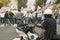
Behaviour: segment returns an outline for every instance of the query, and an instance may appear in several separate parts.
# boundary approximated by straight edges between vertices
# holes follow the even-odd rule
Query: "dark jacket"
[[[54,38],[53,37],[56,33],[56,21],[52,18],[45,18],[43,25],[42,23],[42,28],[46,30],[44,37],[45,35],[45,38]],[[48,39],[46,39],[46,40],[47,40]]]
[[[4,17],[8,19],[9,18],[8,13],[8,12],[7,10],[4,16]]]

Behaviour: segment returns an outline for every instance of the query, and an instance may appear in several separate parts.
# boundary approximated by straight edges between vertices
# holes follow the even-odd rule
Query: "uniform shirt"
[[[45,18],[45,19],[42,25],[42,29],[45,29],[46,31],[44,34],[44,40],[46,40],[50,39],[54,37],[55,34],[56,36],[56,21],[52,18]]]
[[[42,25],[42,29],[44,29],[48,31],[47,29],[49,28],[52,27],[54,30],[56,30],[56,21],[53,18],[45,18],[45,19]],[[49,24],[51,25],[48,27]],[[49,22],[47,23],[47,22]],[[48,24],[48,23],[50,23]],[[46,23],[47,23],[47,24]]]

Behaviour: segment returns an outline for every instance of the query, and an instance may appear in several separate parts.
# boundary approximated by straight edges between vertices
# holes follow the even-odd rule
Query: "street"
[[[15,32],[16,26],[12,27],[14,26],[8,26],[10,25],[2,27],[0,25],[0,40],[12,40],[17,37],[18,34]],[[58,25],[57,29],[57,33],[59,36],[60,32],[60,27]],[[35,29],[37,33],[41,33],[40,32],[41,29],[36,27]]]
[[[17,38],[17,33],[15,31],[15,27],[8,26],[6,27],[0,27],[0,40],[11,40],[15,38],[16,36]]]

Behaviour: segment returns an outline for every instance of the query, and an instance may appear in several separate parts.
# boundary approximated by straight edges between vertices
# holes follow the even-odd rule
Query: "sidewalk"
[[[4,27],[0,27],[0,40],[11,40],[15,38],[16,36],[17,38],[17,34],[15,30],[17,28],[15,27],[8,26],[6,27],[5,25]]]
[[[11,25],[7,24],[6,25],[2,24],[0,24],[0,27],[4,27],[8,26],[17,27],[17,24],[12,25],[11,23]]]
[[[60,25],[57,25],[57,34],[60,35]]]

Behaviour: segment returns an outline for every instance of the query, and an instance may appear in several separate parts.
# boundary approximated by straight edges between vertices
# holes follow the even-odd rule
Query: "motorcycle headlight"
[[[34,39],[34,36],[32,34],[31,39]]]

